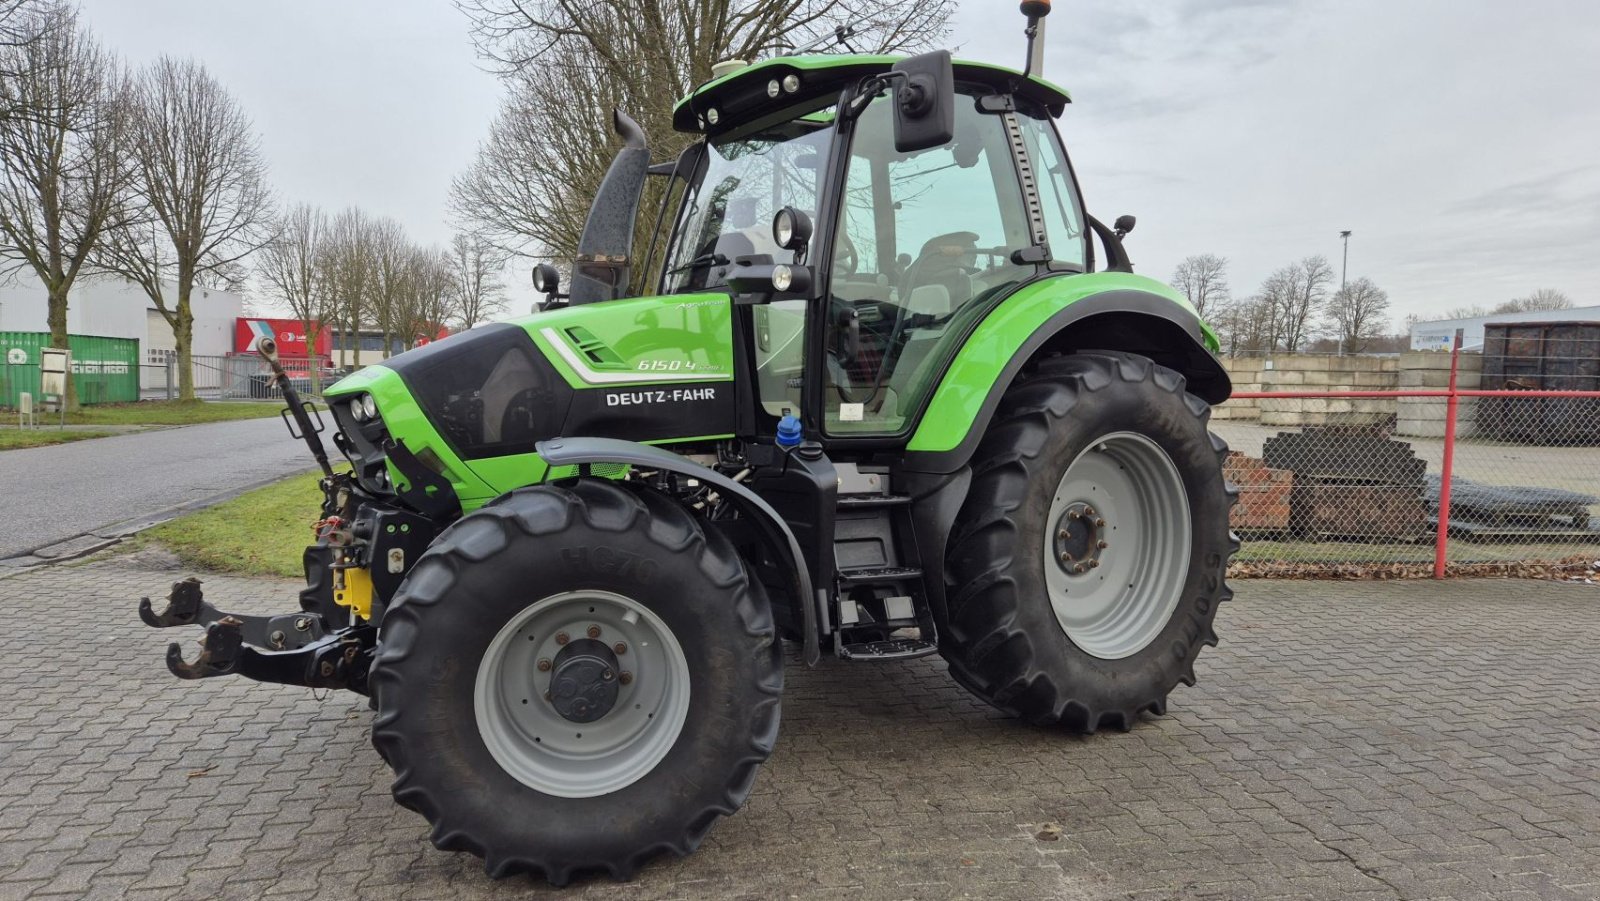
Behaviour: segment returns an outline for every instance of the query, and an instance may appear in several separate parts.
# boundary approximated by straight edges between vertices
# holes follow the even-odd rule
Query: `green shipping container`
[[[135,339],[94,336],[69,335],[72,376],[81,404],[136,402],[140,393],[139,342]],[[16,408],[21,393],[32,393],[36,403],[40,403],[40,350],[50,346],[50,335],[45,332],[0,332],[0,406]]]

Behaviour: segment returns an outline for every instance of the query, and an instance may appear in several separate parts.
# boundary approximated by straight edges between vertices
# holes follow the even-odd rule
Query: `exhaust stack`
[[[592,203],[580,241],[574,268],[569,302],[573,305],[614,299],[624,296],[629,283],[635,222],[649,164],[649,156],[644,133],[637,123],[620,110],[614,110],[613,125],[623,144],[610,166]]]
[[[1044,17],[1048,15],[1051,9],[1050,0],[1024,0],[1020,5],[1020,11],[1027,17],[1028,23],[1025,33],[1028,40],[1026,64],[1024,70],[1024,76],[1042,76],[1044,51]]]

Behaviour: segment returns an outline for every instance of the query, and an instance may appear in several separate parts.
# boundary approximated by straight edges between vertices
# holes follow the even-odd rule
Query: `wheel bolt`
[[[571,640],[566,632],[558,632],[555,638],[557,645],[565,645]]]
[[[1083,564],[1078,564],[1073,566],[1072,571],[1075,573],[1081,573],[1085,571],[1085,568]]]
[[[1058,531],[1057,539],[1062,540],[1066,540],[1069,536],[1068,530],[1063,529]]]
[[[608,669],[603,671],[602,676],[602,681],[610,681],[615,678],[615,674],[610,670]]]
[[[551,670],[553,665],[551,660],[547,658],[542,658],[537,663],[537,669],[541,672],[547,672]]]
[[[1097,568],[1101,563],[1096,559],[1091,559],[1089,563],[1090,568]]]
[[[1060,555],[1062,562],[1069,562],[1073,560],[1073,557],[1071,553],[1064,551]]]
[[[1110,546],[1107,541],[1101,540],[1097,542],[1097,547],[1100,549],[1104,549]]]
[[[602,633],[601,627],[597,625],[591,625],[587,630],[587,636],[591,639],[598,639]]]
[[[1103,527],[1106,525],[1106,521],[1102,518],[1095,519],[1095,525],[1099,527]]]
[[[627,653],[627,645],[623,642],[617,642],[613,647],[614,654],[623,655]]]
[[[1076,520],[1080,518],[1080,513],[1075,510],[1068,512],[1068,517],[1072,520]]]
[[[627,685],[633,681],[633,674],[628,671],[622,671],[619,677],[620,684]]]
[[[1095,516],[1095,511],[1092,506],[1085,506],[1083,513],[1086,516]]]

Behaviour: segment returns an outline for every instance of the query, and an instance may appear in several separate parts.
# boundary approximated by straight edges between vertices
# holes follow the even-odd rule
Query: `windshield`
[[[779,248],[771,236],[772,219],[779,209],[791,205],[816,220],[820,180],[826,168],[825,161],[834,129],[831,114],[813,114],[755,134],[706,145],[684,196],[673,243],[663,278],[663,293],[674,293],[723,286],[733,261],[742,256],[766,253],[776,263],[794,263],[793,252]]]

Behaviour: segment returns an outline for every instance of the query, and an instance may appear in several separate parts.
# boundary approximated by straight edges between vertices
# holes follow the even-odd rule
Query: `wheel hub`
[[[1102,554],[1110,546],[1106,537],[1109,528],[1105,519],[1095,507],[1080,501],[1070,504],[1055,522],[1053,544],[1055,564],[1067,576],[1082,575],[1100,566]]]
[[[1045,522],[1048,528],[1038,547],[1046,558],[1042,568],[1049,601],[1066,636],[1085,653],[1104,659],[1126,658],[1147,648],[1164,629],[1177,605],[1187,575],[1192,538],[1190,514],[1182,475],[1170,457],[1151,437],[1135,432],[1112,432],[1094,441],[1070,462],[1057,484]]]
[[[569,642],[554,658],[548,693],[549,702],[562,717],[571,722],[586,723],[596,721],[610,712],[616,703],[619,691],[617,658],[610,648],[599,641],[585,638]]]
[[[474,707],[480,735],[494,760],[509,774],[535,790],[558,797],[578,798],[604,795],[635,782],[661,761],[676,742],[687,716],[691,685],[688,658],[668,624],[645,603],[607,591],[579,590],[559,593],[535,601],[509,619],[482,654],[474,690]]]

